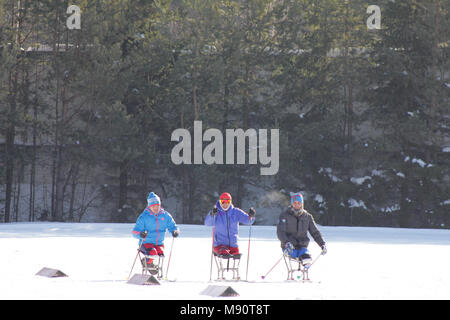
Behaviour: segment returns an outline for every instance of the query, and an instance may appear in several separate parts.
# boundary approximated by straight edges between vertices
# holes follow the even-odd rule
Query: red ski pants
[[[215,246],[214,249],[213,249],[216,254],[221,255],[226,255],[228,254],[235,255],[239,254],[239,248],[237,247],[232,247],[225,245],[218,245],[220,246]]]
[[[163,255],[164,255],[164,245],[157,245],[149,243],[145,243],[147,244],[144,244],[142,250],[144,254],[152,256]],[[153,260],[154,259],[148,259],[147,263],[150,264]]]

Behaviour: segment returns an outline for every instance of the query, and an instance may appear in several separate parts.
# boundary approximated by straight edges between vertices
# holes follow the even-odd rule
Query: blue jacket
[[[221,206],[219,201],[217,201],[216,205],[218,209],[217,215],[215,217],[211,216],[211,210],[208,214],[205,219],[205,225],[210,226],[214,226],[214,246],[222,245],[226,245],[232,247],[238,247],[238,239],[239,223],[250,225],[254,223],[255,219],[248,216],[249,215],[239,208],[235,207],[231,204],[227,211],[224,211]]]
[[[165,233],[167,229],[172,232],[178,229],[178,228],[174,220],[170,214],[162,208],[160,210],[157,214],[154,214],[148,206],[140,215],[138,218],[134,228],[133,227],[132,234],[134,238],[141,239],[139,234],[143,231],[147,230],[148,234],[144,242],[144,243],[150,243],[158,245],[163,245],[164,243]]]

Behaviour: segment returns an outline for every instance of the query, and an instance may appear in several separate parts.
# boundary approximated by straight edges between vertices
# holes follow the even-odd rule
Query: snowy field
[[[172,247],[172,255],[167,278],[177,281],[162,281],[160,286],[129,285],[126,281],[134,260],[138,241],[131,236],[132,224],[74,223],[13,223],[0,225],[0,300],[17,299],[98,299],[199,300],[232,298],[215,298],[200,294],[209,284],[231,286],[240,295],[231,299],[258,300],[288,300],[303,299],[308,300],[365,299],[425,299],[450,300],[450,230],[441,230],[341,227],[319,227],[327,243],[328,253],[320,258],[310,271],[311,283],[285,281],[287,275],[284,261],[280,262],[265,279],[260,279],[282,257],[274,226],[253,226],[251,230],[250,256],[247,282],[210,282],[210,254],[212,230],[208,227],[193,225],[180,225],[181,236],[173,240],[168,234],[165,242],[167,258]],[[249,226],[240,226],[240,250],[244,254],[241,263],[241,278],[246,278]],[[47,278],[34,275],[44,267],[58,269],[67,274],[67,278]],[[311,239],[310,250],[315,258],[320,252],[319,248]],[[140,264],[136,263],[133,274],[140,273]],[[217,274],[214,266],[213,278]],[[164,272],[168,261],[166,257]]]

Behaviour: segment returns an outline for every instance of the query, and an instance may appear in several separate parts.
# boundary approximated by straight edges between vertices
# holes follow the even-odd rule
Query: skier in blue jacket
[[[238,240],[238,233],[239,223],[250,225],[254,223],[256,211],[251,207],[248,214],[241,209],[233,206],[231,195],[228,193],[223,193],[212,210],[208,214],[205,219],[205,225],[210,226],[214,226],[214,230],[213,234],[214,238],[213,245],[213,251],[220,256],[229,257],[235,255],[239,255]]]
[[[170,213],[164,210],[161,206],[161,201],[158,195],[152,192],[147,197],[148,205],[138,218],[135,226],[132,231],[133,236],[141,241],[141,250],[149,256],[153,256],[164,255],[164,239],[166,230],[172,233],[173,238],[179,236],[179,229]],[[150,258],[146,261],[148,265],[152,265],[154,258]]]

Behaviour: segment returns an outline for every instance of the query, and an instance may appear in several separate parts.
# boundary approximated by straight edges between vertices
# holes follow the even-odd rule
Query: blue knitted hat
[[[161,201],[158,195],[157,195],[153,192],[151,192],[148,197],[147,199],[148,205],[149,206],[157,205],[161,205]]]
[[[291,193],[291,198],[290,196],[291,202],[291,204],[296,201],[298,201],[302,203],[303,205],[303,197],[301,193],[299,192],[295,193]]]

